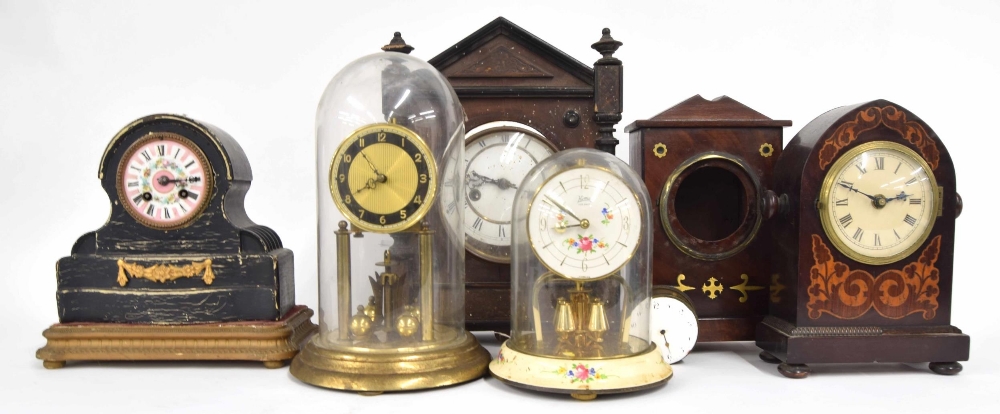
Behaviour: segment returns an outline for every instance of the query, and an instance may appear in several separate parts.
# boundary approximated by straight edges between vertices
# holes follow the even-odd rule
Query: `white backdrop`
[[[625,45],[616,54],[625,63],[625,117],[619,127],[619,153],[626,155],[629,142],[620,129],[635,119],[645,119],[697,93],[709,99],[726,94],[775,119],[793,119],[794,126],[785,130],[786,143],[804,125],[827,109],[884,97],[916,113],[938,133],[954,160],[966,209],[957,224],[953,323],[972,336],[972,359],[958,377],[934,376],[922,365],[819,366],[808,380],[790,381],[759,361],[752,343],[702,346],[676,369],[669,386],[637,396],[603,397],[594,402],[603,410],[635,409],[730,411],[891,409],[899,412],[945,408],[992,411],[999,407],[1000,331],[994,317],[999,292],[993,267],[1000,197],[990,183],[997,152],[999,2],[887,1],[473,1],[236,2],[236,1],[0,1],[0,412],[153,411],[291,412],[319,408],[323,412],[489,411],[584,408],[566,398],[516,391],[488,378],[445,390],[368,397],[323,390],[297,383],[286,370],[265,370],[258,363],[93,363],[43,371],[33,352],[45,343],[40,332],[56,320],[54,262],[66,254],[82,233],[98,228],[106,220],[110,206],[97,178],[97,164],[108,140],[124,125],[145,114],[182,113],[213,124],[234,135],[253,164],[254,184],[246,200],[251,218],[276,230],[296,255],[297,300],[316,309],[316,239],[313,128],[317,100],[333,74],[356,57],[375,52],[398,30],[416,50],[412,54],[426,60],[501,15],[589,65],[600,56],[588,46],[599,39],[603,26]]]

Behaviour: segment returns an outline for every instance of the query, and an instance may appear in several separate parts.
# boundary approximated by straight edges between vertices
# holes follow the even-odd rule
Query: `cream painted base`
[[[623,393],[637,391],[664,385],[672,376],[672,368],[663,361],[661,353],[653,346],[646,352],[635,356],[607,359],[585,359],[577,360],[535,356],[513,350],[504,342],[497,358],[488,365],[492,376],[511,386],[538,391],[569,394],[574,398],[581,400],[590,400],[601,394]]]
[[[321,387],[358,392],[364,395],[377,395],[386,391],[407,391],[439,387],[462,383],[483,377],[490,359],[489,352],[484,349],[470,333],[462,332],[466,337],[453,345],[436,347],[409,353],[389,352],[356,353],[329,349],[317,345],[318,337],[314,337],[292,361],[290,373],[303,382]]]

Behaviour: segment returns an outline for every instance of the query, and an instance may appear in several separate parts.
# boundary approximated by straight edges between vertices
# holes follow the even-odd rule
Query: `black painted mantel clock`
[[[924,121],[902,107],[884,99],[835,109],[811,121],[789,144],[776,165],[774,191],[788,196],[789,208],[786,216],[775,221],[776,289],[769,314],[757,328],[756,342],[763,350],[761,358],[770,362],[782,362],[778,369],[786,377],[803,378],[811,371],[807,363],[930,362],[930,369],[939,374],[958,374],[969,355],[970,338],[951,324],[955,222],[963,207],[956,189],[955,166],[942,141]]]
[[[130,123],[111,140],[102,158],[98,175],[111,201],[111,216],[101,228],[79,237],[70,255],[57,261],[57,300],[60,322],[44,332],[48,344],[36,353],[48,368],[57,368],[72,360],[193,360],[210,359],[263,361],[267,367],[279,367],[296,353],[300,342],[316,327],[308,320],[313,311],[295,304],[292,250],[284,248],[278,235],[268,227],[257,225],[247,217],[243,203],[252,179],[249,161],[238,143],[225,132],[209,124],[178,115],[151,115]]]

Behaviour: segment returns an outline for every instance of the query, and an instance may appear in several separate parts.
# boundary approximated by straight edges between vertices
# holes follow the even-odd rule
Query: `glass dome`
[[[515,195],[512,232],[512,337],[502,346],[500,356],[489,366],[493,375],[512,385],[570,394],[583,398],[605,392],[621,392],[663,384],[672,373],[649,339],[649,314],[651,283],[651,236],[650,199],[643,183],[627,164],[612,155],[597,150],[581,148],[563,151],[544,161],[529,172]]]
[[[476,368],[481,376],[489,356],[464,329],[464,264],[463,209],[455,206],[465,181],[458,164],[463,159],[464,113],[453,89],[438,71],[422,60],[395,51],[368,55],[349,64],[332,79],[320,101],[316,119],[319,274],[319,332],[293,364],[293,374],[308,383],[335,388],[363,391],[404,390],[446,385],[474,378]],[[459,371],[442,369],[439,359],[445,356],[461,359],[454,363]],[[359,361],[370,361],[371,367],[357,365]],[[412,363],[415,355],[427,363]]]

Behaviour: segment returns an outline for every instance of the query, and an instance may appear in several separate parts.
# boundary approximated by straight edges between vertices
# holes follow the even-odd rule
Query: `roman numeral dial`
[[[193,141],[175,133],[155,132],[138,139],[127,148],[120,162],[117,175],[117,188],[121,204],[135,220],[151,228],[169,230],[186,226],[198,217],[211,200],[214,189],[214,174],[205,154]]]
[[[511,251],[511,220],[514,197],[523,179],[534,166],[555,153],[556,148],[538,132],[525,125],[509,122],[494,122],[475,128],[467,134],[465,145],[465,164],[466,187],[458,202],[465,205],[464,226],[467,250],[480,258],[499,263],[509,263]]]
[[[820,191],[818,207],[822,225],[827,236],[839,251],[855,261],[871,264],[886,264],[900,260],[914,253],[926,239],[936,218],[937,188],[933,173],[919,154],[906,146],[889,141],[874,141],[857,146],[847,151],[829,168]]]

